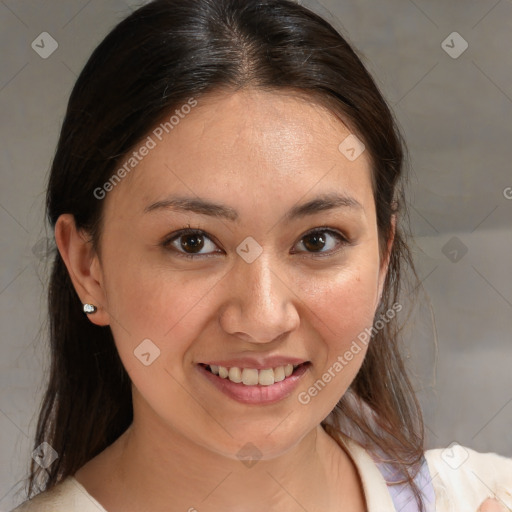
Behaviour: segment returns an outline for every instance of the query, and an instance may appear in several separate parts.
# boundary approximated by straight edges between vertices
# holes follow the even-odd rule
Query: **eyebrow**
[[[149,205],[144,209],[144,213],[148,213],[156,210],[167,209],[184,212],[190,212],[228,220],[238,222],[240,220],[238,212],[231,207],[196,197],[169,197],[169,198],[155,202]],[[305,203],[293,207],[290,211],[285,214],[285,221],[290,221],[320,212],[343,207],[358,210],[364,210],[363,206],[354,198],[346,195],[342,195],[335,193],[327,193],[319,196]]]

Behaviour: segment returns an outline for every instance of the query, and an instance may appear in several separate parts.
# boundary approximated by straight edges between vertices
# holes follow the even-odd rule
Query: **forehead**
[[[350,128],[326,108],[292,92],[245,89],[237,92],[210,94],[185,103],[163,117],[161,122],[133,149],[139,154],[134,167],[114,190],[107,195],[108,208],[135,208],[141,212],[150,201],[158,200],[166,192],[185,192],[189,195],[204,196],[213,193],[226,199],[238,200],[245,195],[271,197],[278,201],[295,201],[315,187],[324,192],[337,188],[344,193],[357,194],[361,202],[372,198],[369,157],[364,151],[356,160],[349,160],[339,149],[340,144],[352,134]],[[137,151],[144,146],[150,147],[148,151]]]

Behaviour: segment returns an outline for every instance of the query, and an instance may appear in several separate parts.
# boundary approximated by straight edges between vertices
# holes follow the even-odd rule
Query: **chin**
[[[303,423],[295,426],[289,424],[285,425],[281,418],[280,420],[274,420],[270,426],[268,421],[262,422],[260,426],[253,425],[251,429],[246,423],[241,422],[239,430],[240,434],[236,434],[237,429],[232,424],[226,429],[233,434],[233,438],[229,438],[229,442],[222,447],[218,446],[212,447],[213,450],[222,455],[231,458],[242,460],[269,460],[274,459],[285,454],[292,449],[309,433],[316,427],[306,429]]]

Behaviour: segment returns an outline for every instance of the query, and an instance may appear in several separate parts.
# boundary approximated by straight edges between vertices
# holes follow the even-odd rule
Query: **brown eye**
[[[322,250],[326,243],[326,235],[320,232],[318,233],[314,233],[304,237],[304,245],[306,249],[314,252],[318,250]]]
[[[178,238],[182,238],[181,247],[185,252],[190,252],[195,253],[199,252],[204,246],[204,239],[202,235],[196,234],[191,234],[187,235],[182,235]]]
[[[219,253],[223,251],[216,250],[217,246],[202,230],[185,229],[175,233],[162,242],[162,246],[166,249],[171,250],[179,256],[188,258],[205,257],[212,255],[212,253]]]
[[[307,252],[322,254],[328,254],[336,251],[336,249],[348,242],[345,237],[336,231],[329,229],[317,229],[304,235],[299,243],[303,245]]]

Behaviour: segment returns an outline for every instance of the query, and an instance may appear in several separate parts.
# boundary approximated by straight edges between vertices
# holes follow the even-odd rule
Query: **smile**
[[[283,399],[291,394],[311,364],[309,361],[298,365],[289,364],[273,368],[261,369],[233,367],[227,367],[214,365],[198,364],[197,368],[217,389],[237,401],[248,404],[274,403]]]
[[[242,383],[245,385],[260,385],[267,386],[284,380],[285,378],[290,376],[299,365],[288,364],[283,366],[279,366],[275,368],[264,369],[244,368],[234,367],[228,368],[223,366],[209,365],[207,367],[212,373],[222,378],[226,378],[235,383]]]

